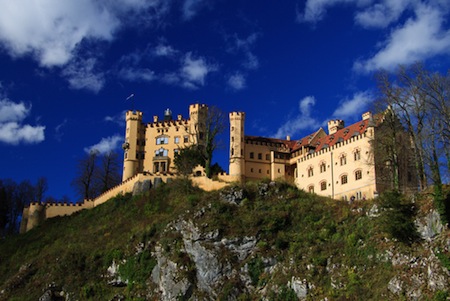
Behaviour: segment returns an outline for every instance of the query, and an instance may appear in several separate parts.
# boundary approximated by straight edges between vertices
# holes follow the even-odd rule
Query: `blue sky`
[[[166,108],[187,117],[189,103],[202,103],[217,106],[226,112],[246,111],[246,134],[298,139],[323,126],[328,119],[342,118],[349,124],[359,119],[362,113],[368,110],[376,97],[376,84],[372,76],[379,69],[394,71],[399,64],[409,65],[417,61],[423,61],[429,69],[446,73],[450,60],[450,2],[446,0],[380,0],[285,0],[281,1],[195,0],[0,0],[0,178],[11,178],[19,182],[27,178],[33,182],[42,175],[50,182],[48,194],[60,199],[64,195],[76,200],[70,183],[75,176],[77,163],[92,147],[104,152],[115,150],[121,154],[124,130],[124,110],[133,109],[144,111],[144,120],[151,122],[153,114],[161,116]],[[227,169],[227,135],[223,135],[223,149],[218,151],[214,160]]]

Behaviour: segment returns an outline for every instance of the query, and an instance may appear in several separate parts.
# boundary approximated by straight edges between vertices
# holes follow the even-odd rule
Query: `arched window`
[[[341,176],[341,183],[342,185],[347,183],[348,182],[348,178],[346,174],[345,174]]]
[[[320,166],[320,173],[322,173],[326,171],[326,166],[325,162],[321,162],[319,166]]]
[[[341,154],[340,160],[340,164],[341,166],[346,165],[347,159],[346,161],[346,156],[344,153],[342,156]]]
[[[155,156],[158,157],[167,157],[168,155],[168,150],[164,149],[165,148],[161,148],[155,151]]]
[[[356,172],[355,170],[355,180],[360,180],[362,177],[362,172],[361,170],[357,170]]]
[[[323,181],[320,183],[321,191],[323,191],[327,189],[327,182],[325,181]]]
[[[354,160],[357,161],[361,159],[361,151],[358,149],[357,148],[354,152]]]
[[[310,193],[314,193],[314,185],[310,185],[309,187],[308,185],[308,192]]]
[[[309,167],[307,171],[308,173],[308,177],[312,177],[314,175],[313,168],[314,167]]]

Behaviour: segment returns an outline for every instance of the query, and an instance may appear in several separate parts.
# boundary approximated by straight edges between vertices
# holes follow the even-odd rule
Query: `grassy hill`
[[[80,212],[69,217],[53,218],[29,232],[0,241],[0,300],[37,300],[44,295],[53,295],[53,300],[144,300],[176,299],[259,300],[264,296],[267,300],[296,300],[300,297],[310,300],[371,300],[413,300],[417,294],[420,300],[446,300],[448,293],[450,258],[450,233],[446,230],[428,242],[409,232],[405,240],[388,225],[394,225],[402,231],[410,231],[406,217],[420,218],[430,211],[430,203],[425,197],[407,205],[419,209],[404,215],[396,215],[398,208],[376,211],[381,205],[369,200],[350,204],[305,193],[285,183],[251,182],[244,187],[236,186],[213,192],[203,192],[186,181],[178,180],[153,189],[141,196],[118,196],[98,207]],[[156,273],[158,266],[168,262],[177,268],[171,286],[157,280],[157,275],[162,279],[164,272]],[[219,273],[206,282],[204,264]],[[113,264],[119,264],[115,276],[108,277],[108,270]],[[166,288],[175,290],[177,297],[172,298]],[[111,281],[111,277],[121,278],[118,282]]]

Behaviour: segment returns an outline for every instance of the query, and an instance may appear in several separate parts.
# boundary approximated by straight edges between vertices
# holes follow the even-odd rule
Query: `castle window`
[[[314,193],[314,185],[310,185],[309,187],[308,185],[308,192],[310,193]]]
[[[261,160],[262,160],[262,153],[258,153],[258,159]]]
[[[326,181],[322,181],[320,184],[321,188],[321,191],[323,191],[327,189],[327,182]]]
[[[178,155],[179,153],[179,149],[174,149],[174,155]]]
[[[308,177],[312,177],[314,175],[313,171],[313,167],[309,167],[311,168],[308,168],[307,173],[308,171]]]
[[[166,136],[160,136],[162,137],[158,137],[156,140],[156,144],[158,145],[163,144],[168,144],[168,137]]]
[[[355,170],[355,180],[360,180],[362,177],[362,172],[361,170],[357,170],[356,172]]]
[[[253,159],[254,157],[254,153],[252,152],[251,151],[249,157],[250,155],[250,159]]]
[[[188,143],[189,141],[189,137],[190,136],[186,135],[184,137],[184,143]]]
[[[270,154],[266,154],[265,158],[267,158],[265,159],[269,161],[270,159]]]
[[[259,173],[263,172],[261,171],[263,170],[259,169]]]
[[[325,162],[322,162],[320,165],[320,173],[322,173],[326,171],[326,166]]]
[[[346,155],[342,155],[340,158],[340,164],[341,166],[346,165]]]
[[[357,149],[356,151],[355,149],[354,156],[354,160],[356,161],[360,160],[361,156],[361,153],[359,149]]]
[[[155,151],[155,156],[158,157],[167,157],[168,155],[168,150],[164,149],[165,148],[161,148]]]
[[[348,181],[347,175],[342,175],[341,178],[341,184],[346,184]]]
[[[234,148],[231,148],[231,154],[233,157],[234,153]]]
[[[180,142],[180,137],[179,136],[175,136],[174,139],[174,143],[177,144]]]
[[[234,142],[234,137],[231,137],[231,142]]]
[[[253,174],[254,169],[252,168],[250,170]]]

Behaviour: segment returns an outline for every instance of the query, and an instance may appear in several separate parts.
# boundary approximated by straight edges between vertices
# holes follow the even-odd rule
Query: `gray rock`
[[[401,280],[396,277],[395,277],[391,279],[388,284],[388,290],[392,293],[396,295],[399,295],[403,290],[402,285],[403,287],[403,284]]]
[[[220,197],[222,201],[232,204],[236,205],[240,205],[242,201],[244,198],[244,191],[242,188],[238,187],[231,187],[223,189],[220,193]]]
[[[136,182],[133,187],[132,195],[139,195],[144,193],[150,190],[152,186],[151,181],[152,180],[145,180],[141,182]]]
[[[127,285],[128,281],[126,280],[121,279],[121,278],[118,271],[119,271],[119,264],[116,264],[116,262],[114,260],[111,265],[107,269],[107,274],[106,276],[108,280],[108,285],[110,285],[114,287],[122,287]]]
[[[290,282],[288,282],[288,287],[290,287],[296,293],[297,297],[301,300],[306,298],[308,293],[308,284],[306,280],[304,278],[303,281],[294,277],[293,276]]]
[[[439,213],[435,210],[431,210],[422,220],[416,220],[415,223],[417,227],[417,229],[423,239],[430,241],[430,240],[443,231],[444,227],[442,224]]]
[[[152,279],[154,283],[158,285],[158,289],[160,293],[160,300],[166,301],[177,300],[177,298],[186,296],[192,284],[179,272],[181,268],[174,262],[165,257],[162,253],[161,247],[156,245],[154,254],[157,259],[157,263],[152,272]]]

